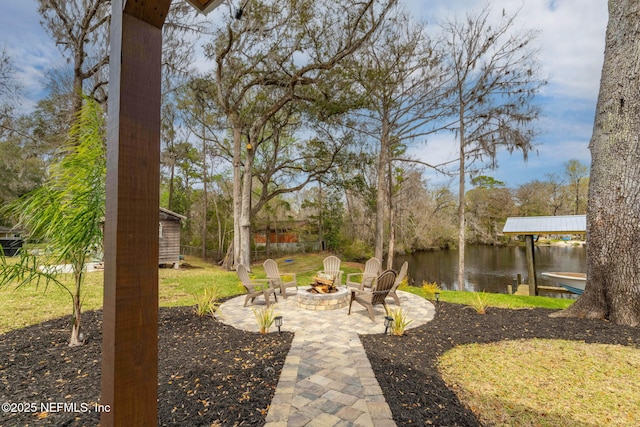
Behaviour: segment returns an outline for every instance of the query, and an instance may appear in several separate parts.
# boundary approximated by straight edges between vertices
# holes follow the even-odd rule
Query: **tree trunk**
[[[389,124],[385,117],[383,117],[382,124],[382,128],[380,144],[380,150],[377,168],[377,182],[376,205],[375,234],[375,244],[374,255],[378,260],[383,261],[384,247],[384,227],[385,213],[387,202],[387,187],[385,184],[387,172],[387,166],[389,162]]]
[[[85,56],[84,49],[82,48],[82,44],[80,44],[79,49],[74,56],[74,72],[72,101],[73,103],[72,108],[73,108],[72,112],[74,117],[76,116],[82,108],[83,98],[83,80],[81,76],[83,73],[82,68],[83,64],[83,60]]]
[[[212,200],[214,205],[214,209],[217,225],[217,232],[218,236],[217,243],[217,256],[219,260],[222,256],[224,242],[223,235],[222,222],[220,214],[220,210],[218,206],[217,199],[218,196],[214,192]]]
[[[320,247],[319,250],[324,251],[326,247],[324,240],[324,231],[323,214],[324,210],[322,192],[322,182],[318,180],[318,231]]]
[[[460,128],[459,132],[460,148],[460,152],[459,191],[458,222],[459,236],[459,240],[458,245],[459,249],[458,266],[458,290],[463,291],[465,288],[465,232],[466,227],[465,216],[465,181],[466,175],[465,166],[465,162],[464,111],[462,107],[460,109]]]
[[[578,215],[579,214],[580,194],[580,181],[579,177],[576,181],[576,187],[575,204],[575,208],[574,215]]]
[[[267,214],[267,221],[265,234],[266,238],[265,243],[265,248],[266,256],[270,258],[271,252],[271,247],[270,243],[271,239],[270,230],[270,218]],[[277,236],[276,238],[276,243],[277,241]]]
[[[389,158],[387,170],[388,176],[388,180],[389,222],[389,235],[388,252],[386,269],[390,270],[393,269],[393,264],[394,258],[396,230],[395,228],[396,214],[396,201],[394,195],[393,183],[392,168],[392,163]]]
[[[387,264],[386,269],[393,269],[394,254],[395,248],[395,216],[396,218],[395,211],[395,207],[391,206],[390,209],[389,221],[390,225],[389,238],[388,254],[387,259]]]
[[[609,21],[607,30],[604,62],[593,133],[590,143],[592,157],[587,216],[587,281],[584,294],[569,308],[557,315],[569,317],[605,318],[615,323],[633,326],[640,326],[640,208],[640,106],[640,80],[638,74],[640,63],[640,5],[634,0],[610,0],[609,5]]]
[[[245,158],[242,180],[242,191],[241,193],[242,203],[240,219],[240,262],[249,268],[251,263],[251,204],[252,182],[252,169],[255,150],[255,146],[247,150],[247,154]]]
[[[221,264],[222,268],[228,271],[230,271],[234,269],[234,264],[233,260],[234,256],[234,245],[233,240],[230,245],[227,249],[227,251],[226,255]]]
[[[175,156],[172,160],[170,170],[169,190],[168,205],[168,209],[172,211],[175,211],[175,207],[173,205],[174,190],[175,168]]]
[[[207,222],[208,200],[207,177],[207,160],[206,139],[205,135],[206,129],[204,121],[205,120],[204,113],[204,109],[203,107],[202,128],[202,156],[203,162],[202,166],[203,184],[203,221],[201,233],[202,245],[202,259],[206,260],[207,232]]]
[[[240,240],[241,233],[240,226],[240,220],[242,208],[242,170],[241,151],[242,137],[240,128],[234,126],[233,131],[234,146],[233,149],[233,221],[234,225],[233,236],[233,242],[231,246],[233,249],[233,258],[230,269],[234,269],[236,265],[241,262],[240,253],[240,249],[241,245]]]
[[[70,337],[69,346],[72,347],[83,345],[83,341],[80,336],[81,318],[81,307],[82,303],[81,294],[81,287],[83,279],[84,258],[82,262],[74,262],[73,266],[74,268],[75,291],[72,297],[73,301],[72,324],[71,336]]]
[[[72,329],[69,344],[70,348],[71,347],[79,346],[83,344],[83,340],[80,337],[81,315],[81,305],[80,296],[77,294],[73,296],[73,304],[72,325]]]

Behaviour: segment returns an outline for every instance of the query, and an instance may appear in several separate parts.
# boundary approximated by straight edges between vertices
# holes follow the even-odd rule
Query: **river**
[[[504,247],[471,245],[466,247],[465,254],[465,289],[469,291],[482,291],[496,293],[507,293],[507,286],[512,283],[518,274],[522,274],[522,282],[527,284],[528,278],[525,248],[512,246]],[[436,282],[443,290],[458,290],[457,276],[458,250],[454,250],[422,251],[408,255],[396,256],[394,263],[397,270],[405,260],[409,262],[409,270],[408,274],[414,285],[420,286],[423,281]],[[581,246],[567,246],[536,246],[534,255],[537,275],[538,285],[557,286],[555,283],[541,276],[542,272],[555,271],[586,272],[586,248]]]

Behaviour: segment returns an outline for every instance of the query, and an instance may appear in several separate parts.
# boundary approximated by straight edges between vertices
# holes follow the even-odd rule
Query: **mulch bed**
[[[208,317],[198,318],[190,307],[160,308],[158,417],[161,426],[208,426],[263,425],[293,334],[287,332],[263,335],[237,330]],[[525,310],[490,309],[486,315],[479,315],[463,306],[441,303],[433,322],[408,331],[406,336],[365,335],[360,337],[398,425],[479,426],[472,412],[464,406],[446,385],[435,368],[437,357],[457,345],[476,342],[485,343],[508,339],[533,338],[560,338],[591,342],[640,346],[640,328],[627,328],[600,321],[549,318],[550,310],[537,309]],[[99,402],[101,350],[101,311],[83,313],[84,333],[88,340],[83,347],[68,348],[68,318],[58,319],[0,335],[0,403],[63,402],[90,403]],[[99,422],[99,415],[93,412],[81,413],[58,412],[54,413],[0,413],[0,426],[39,426],[43,425],[92,426]]]
[[[433,321],[414,329],[409,329],[404,337],[364,335],[360,337],[380,385],[398,426],[414,425],[455,426],[480,426],[473,413],[459,401],[455,394],[444,382],[436,367],[438,357],[455,346],[473,343],[489,343],[498,341],[536,338],[577,340],[590,343],[616,344],[640,347],[640,328],[622,327],[598,320],[556,318],[548,317],[554,310],[540,309],[530,309],[516,310],[489,308],[487,314],[481,315],[463,305],[440,303]]]
[[[162,426],[235,426],[263,424],[293,337],[292,333],[262,335],[238,330],[209,317],[197,317],[191,307],[160,308],[159,343],[158,424]],[[82,411],[81,402],[90,406],[99,401],[100,392],[101,339],[102,311],[83,312],[83,332],[87,338],[84,346],[68,348],[69,318],[56,319],[0,335],[0,403],[65,402],[78,404],[78,410]],[[92,411],[84,413],[61,412],[42,414],[39,407],[36,413],[0,413],[0,426],[94,426],[99,423],[100,415]]]

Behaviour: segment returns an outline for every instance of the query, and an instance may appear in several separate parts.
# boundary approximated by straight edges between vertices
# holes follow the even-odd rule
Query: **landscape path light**
[[[390,316],[386,315],[384,319],[385,332],[385,336],[388,332],[389,327],[390,328],[392,323],[394,319]]]
[[[281,334],[281,327],[283,323],[283,316],[277,316],[274,318],[275,324],[278,329],[279,334]]]

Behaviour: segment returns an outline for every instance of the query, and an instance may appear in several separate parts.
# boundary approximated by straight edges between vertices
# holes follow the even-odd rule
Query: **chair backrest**
[[[373,305],[378,304],[383,304],[386,298],[394,284],[396,277],[396,273],[392,270],[386,270],[378,276],[375,287],[372,290],[373,294],[372,301],[371,301]]]
[[[396,289],[402,282],[406,277],[407,276],[408,268],[408,263],[406,260],[401,267],[400,271],[396,277],[393,288]]]
[[[251,285],[251,280],[248,273],[248,269],[242,264],[238,264],[236,270],[238,276],[244,286]]]
[[[365,276],[376,276],[379,274],[381,267],[381,263],[377,258],[373,257],[372,256],[365,264],[365,268],[363,274]]]
[[[330,274],[334,274],[332,275],[337,276],[339,272],[341,263],[340,259],[335,256],[332,255],[325,258],[323,262],[324,268],[324,272]]]
[[[277,263],[272,259],[267,259],[263,264],[263,265],[267,278],[274,280],[280,280],[280,275]]]
[[[381,262],[377,258],[373,257],[365,262],[365,267],[364,271],[362,275],[362,286],[371,287],[374,281],[380,273],[381,267]]]

